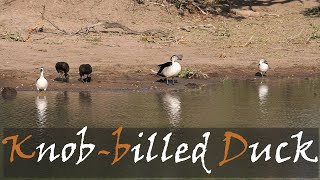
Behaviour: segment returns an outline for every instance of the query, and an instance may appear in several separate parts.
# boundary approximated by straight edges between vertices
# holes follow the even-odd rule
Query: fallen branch
[[[191,29],[199,29],[208,31],[212,33],[213,33],[216,31],[211,29],[215,29],[217,28],[212,25],[213,24],[208,24],[206,25],[202,25],[192,26],[188,26],[180,27],[179,29],[189,32],[191,32]]]
[[[276,14],[272,14],[264,12],[257,12],[250,10],[245,10],[235,9],[231,9],[230,12],[233,13],[238,16],[245,17],[256,17],[269,16],[273,16],[280,17],[280,15]]]
[[[75,34],[85,33],[86,34],[90,32],[90,29],[94,29],[94,27],[99,26],[103,24],[104,23],[100,22],[99,23],[88,25],[79,29],[79,30],[74,33]]]
[[[102,26],[105,29],[116,29],[114,28],[122,29],[126,34],[141,35],[153,36],[156,35],[165,37],[169,35],[169,33],[162,30],[148,30],[140,32],[138,31],[133,30],[119,23],[101,22],[93,24],[92,24],[81,28],[73,34],[89,34],[87,33],[92,32],[91,30],[98,26]],[[99,32],[106,33],[110,31],[108,31],[97,31]]]
[[[148,2],[151,4],[160,6],[165,7],[167,7],[162,3],[152,2]]]
[[[49,23],[58,30],[64,34],[68,34],[66,31],[60,28],[50,20],[45,17],[45,12],[46,8],[45,10],[45,5],[43,5],[43,9],[41,13],[40,11],[41,15],[41,19],[47,21]]]
[[[251,41],[254,36],[255,35],[252,35],[249,40],[248,40],[246,44],[243,45],[243,47],[245,47],[249,45],[250,43],[251,45]]]
[[[192,5],[196,7],[202,14],[207,15],[207,13],[202,10],[194,1],[192,4]]]
[[[171,41],[169,42],[180,41],[169,35],[171,34],[167,31],[157,29],[153,29],[144,31],[136,31],[129,28],[119,23],[113,22],[100,22],[82,27],[77,31],[73,32],[68,32],[65,30],[61,28],[54,23],[52,21],[45,17],[45,12],[46,8],[44,4],[43,6],[43,10],[39,13],[41,13],[41,21],[36,26],[29,29],[28,36],[27,38],[23,38],[20,34],[1,34],[0,37],[2,39],[11,39],[17,41],[27,41],[31,38],[31,34],[35,32],[35,33],[39,32],[46,33],[52,33],[57,34],[57,32],[45,32],[44,29],[43,22],[45,21],[52,25],[55,29],[62,33],[66,35],[72,35],[89,34],[90,32],[99,33],[108,33],[112,32],[129,34],[136,35],[150,36],[152,37],[159,38],[161,42],[162,41],[163,41],[162,37],[163,37],[167,38],[165,40]],[[99,26],[105,29],[122,29],[123,31],[98,30],[94,29]],[[44,37],[42,38],[37,39],[35,40],[40,40],[46,38]]]
[[[294,36],[292,36],[288,39],[293,40],[301,36],[301,35],[304,30],[303,28],[299,33]]]

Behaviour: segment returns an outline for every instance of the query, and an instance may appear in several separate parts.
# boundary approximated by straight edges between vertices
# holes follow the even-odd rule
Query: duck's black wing
[[[161,75],[162,72],[164,68],[168,67],[172,65],[172,62],[166,62],[166,63],[158,65],[160,68],[157,74],[160,75]]]

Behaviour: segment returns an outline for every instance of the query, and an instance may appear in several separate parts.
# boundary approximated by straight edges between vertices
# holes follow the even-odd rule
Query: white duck
[[[48,86],[48,82],[44,77],[44,69],[42,66],[40,69],[40,76],[37,80],[36,82],[36,86],[38,91],[46,91]]]
[[[261,59],[259,62],[259,66],[258,64],[259,70],[260,72],[262,77],[263,77],[264,73],[265,75],[269,68],[268,62],[264,59]]]
[[[181,70],[181,65],[177,62],[175,61],[180,60],[182,60],[183,55],[173,55],[170,62],[167,62],[163,64],[158,65],[160,68],[157,74],[163,77],[166,77],[167,85],[168,83],[168,78],[172,77],[172,84],[174,84],[174,82],[173,78],[179,74]]]

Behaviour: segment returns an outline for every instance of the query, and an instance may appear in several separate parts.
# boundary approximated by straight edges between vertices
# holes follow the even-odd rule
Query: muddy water
[[[58,127],[117,127],[121,126],[126,127],[320,127],[320,80],[316,79],[308,80],[297,79],[293,80],[260,80],[226,80],[196,91],[172,92],[48,92],[40,95],[35,92],[18,92],[18,96],[13,100],[5,100],[0,97],[0,113],[1,127],[37,127],[41,128]]]
[[[8,127],[36,127],[40,128],[61,127],[117,127],[121,126],[126,127],[199,127],[224,127],[228,128],[257,127],[320,127],[320,79],[314,79],[310,80],[304,79],[277,80],[260,79],[256,80],[227,80],[216,83],[201,90],[177,92],[75,92],[48,92],[40,95],[36,92],[18,92],[18,96],[13,100],[5,100],[0,97],[0,115],[1,129],[0,136],[2,139],[2,129]],[[4,149],[0,148],[1,155]],[[4,177],[1,171],[0,177]]]

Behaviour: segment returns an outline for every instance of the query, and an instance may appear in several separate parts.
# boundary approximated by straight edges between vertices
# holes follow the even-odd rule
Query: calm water
[[[259,79],[242,81],[228,80],[222,81],[198,91],[174,92],[163,92],[159,93],[151,92],[146,93],[138,92],[49,92],[39,96],[37,92],[19,92],[15,100],[5,100],[0,97],[0,115],[1,127],[37,127],[41,128],[58,127],[117,127],[121,126],[126,127],[320,127],[320,79],[306,80],[275,80]]]
[[[40,128],[65,127],[117,127],[195,127],[209,128],[219,127],[232,128],[255,127],[320,127],[320,79],[309,80],[295,79],[270,80],[266,79],[257,80],[226,80],[222,82],[218,82],[211,86],[195,91],[171,92],[149,92],[145,93],[139,92],[48,92],[43,95],[39,96],[37,92],[18,92],[18,96],[13,100],[5,100],[0,97],[0,117],[1,127],[0,135],[2,139],[2,129],[8,127],[36,127]],[[4,150],[0,148],[0,154]],[[0,177],[3,177],[2,171]]]

